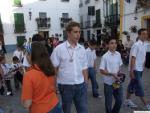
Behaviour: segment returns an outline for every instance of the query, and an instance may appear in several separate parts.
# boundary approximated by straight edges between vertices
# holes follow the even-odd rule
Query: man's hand
[[[130,78],[133,79],[135,78],[134,72],[132,71],[130,71]]]
[[[113,78],[114,77],[116,81],[120,80],[120,77],[118,77],[118,73],[112,73]]]

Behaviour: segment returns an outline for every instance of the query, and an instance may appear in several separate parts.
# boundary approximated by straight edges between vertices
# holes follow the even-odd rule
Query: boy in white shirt
[[[105,105],[106,113],[119,113],[122,103],[123,97],[123,91],[122,84],[119,84],[119,87],[116,88],[114,85],[116,81],[120,81],[120,77],[118,77],[118,76],[120,69],[121,64],[122,66],[122,61],[120,53],[116,51],[117,43],[116,44],[116,39],[110,38],[108,41],[109,50],[103,55],[101,60],[100,67],[100,71],[104,78],[103,77],[104,83],[104,89],[105,101]],[[112,99],[114,95],[115,103],[115,104],[113,108],[112,107]]]
[[[101,97],[98,92],[98,85],[96,79],[96,57],[97,59],[95,50],[96,46],[96,41],[92,40],[90,40],[88,44],[90,46],[86,49],[86,53],[88,62],[88,69],[89,79],[91,80],[92,86],[93,97],[98,98],[96,97]]]
[[[130,54],[129,66],[130,82],[127,89],[127,94],[125,102],[126,105],[132,108],[134,108],[138,106],[131,101],[131,96],[133,93],[137,96],[140,97],[141,100],[145,106],[147,110],[150,110],[150,105],[147,101],[144,96],[144,90],[143,86],[142,75],[144,68],[145,61],[146,55],[146,51],[145,40],[146,40],[148,36],[147,29],[145,29],[143,28],[138,31],[138,41],[132,46]]]

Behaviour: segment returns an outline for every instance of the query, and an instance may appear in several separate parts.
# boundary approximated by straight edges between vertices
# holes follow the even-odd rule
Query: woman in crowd
[[[22,95],[22,99],[24,107],[28,110],[29,110],[29,113],[62,113],[62,109],[59,103],[59,100],[56,93],[56,87],[55,72],[52,64],[49,58],[49,55],[45,46],[39,42],[33,42],[31,46],[31,49],[28,50],[29,56],[30,59],[28,59],[31,64],[31,68],[25,73],[23,80]]]

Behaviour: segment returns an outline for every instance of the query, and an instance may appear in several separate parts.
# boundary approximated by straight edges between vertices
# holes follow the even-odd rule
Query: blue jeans
[[[121,85],[120,88],[116,89],[114,89],[112,85],[110,85],[104,84],[104,88],[105,102],[105,107],[106,113],[119,113],[122,103],[123,99],[123,89]],[[115,105],[114,105],[112,110],[112,101],[113,95],[115,100]]]
[[[136,71],[135,69],[134,73],[135,75],[135,79],[131,79],[129,84],[128,87],[128,92],[132,94],[133,93],[135,93],[135,95],[140,97],[144,97],[144,91],[142,79],[142,73],[144,72],[140,71]]]
[[[62,98],[62,102],[63,112],[66,113],[71,113],[72,100],[74,102],[77,112],[78,113],[88,113],[87,98],[87,84],[85,83],[81,83],[83,84],[70,85],[66,85],[58,84],[58,87]]]
[[[96,79],[96,72],[94,68],[93,67],[89,67],[91,68],[88,68],[88,72],[89,76],[90,79],[92,84],[92,88],[93,96],[95,97],[99,96],[98,89],[98,85]]]
[[[0,107],[0,113],[4,113],[2,109]]]
[[[63,113],[61,104],[59,102],[52,110],[47,113]]]

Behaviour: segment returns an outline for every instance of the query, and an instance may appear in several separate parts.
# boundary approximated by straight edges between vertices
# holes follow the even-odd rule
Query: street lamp
[[[32,14],[31,9],[29,9],[29,20],[31,20]]]

